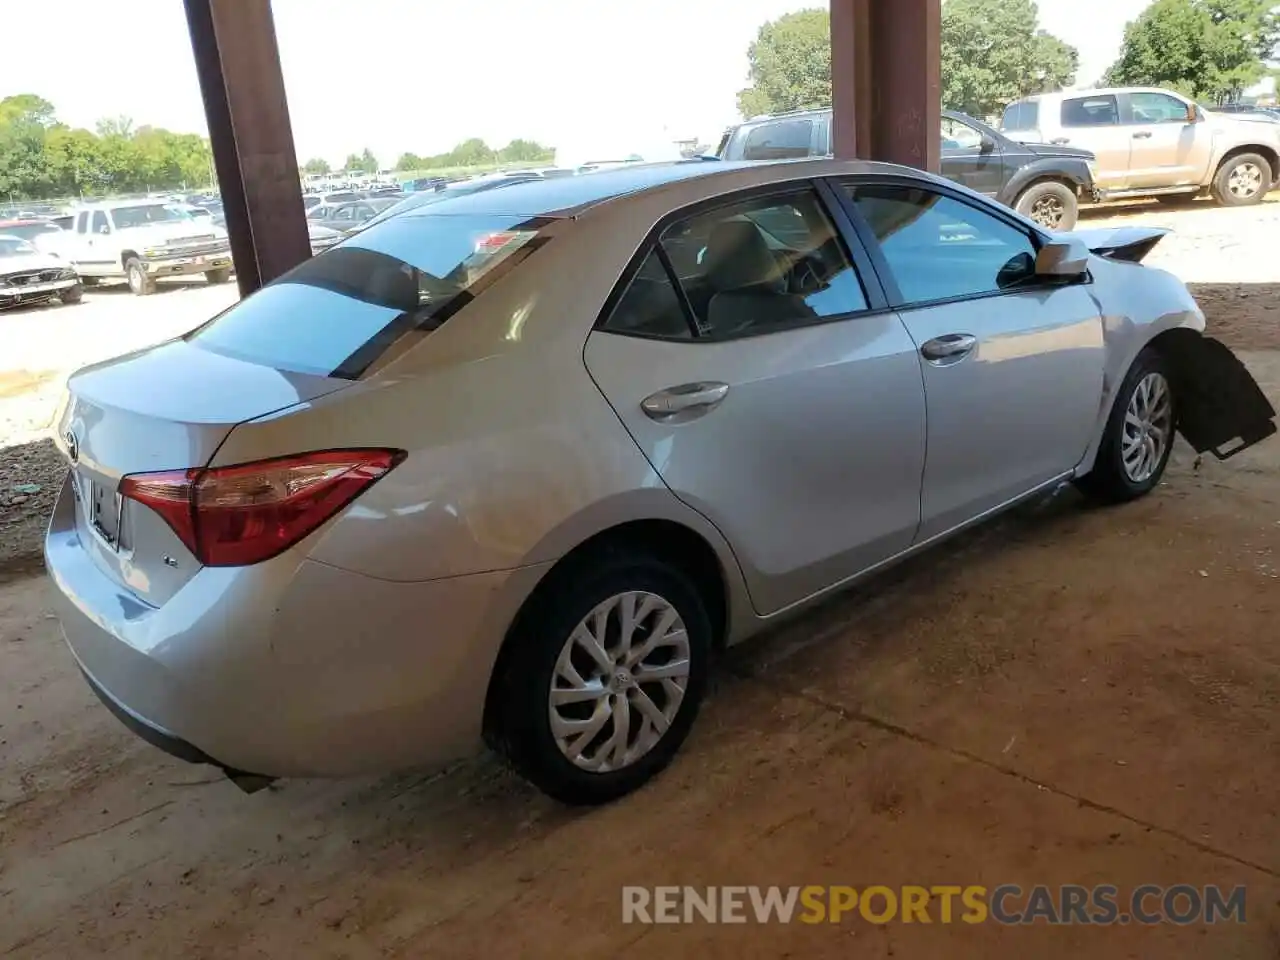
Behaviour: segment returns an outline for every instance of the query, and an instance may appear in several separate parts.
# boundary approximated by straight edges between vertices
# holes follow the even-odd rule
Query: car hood
[[[1090,161],[1095,159],[1095,153],[1086,149],[1054,144],[1032,143],[1023,144],[1031,153],[1041,157],[1074,158]]]
[[[70,266],[65,261],[45,253],[32,253],[0,257],[0,275],[6,275],[36,270],[41,270],[57,268],[64,268]]]

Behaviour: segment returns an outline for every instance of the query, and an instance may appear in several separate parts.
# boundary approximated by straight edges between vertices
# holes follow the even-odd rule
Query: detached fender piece
[[[1179,400],[1177,429],[1198,453],[1211,452],[1220,460],[1225,460],[1277,433],[1275,410],[1253,377],[1231,350],[1218,340],[1188,329],[1176,329],[1159,337],[1157,347],[1173,367],[1175,393]]]
[[[1096,255],[1115,260],[1137,263],[1142,261],[1164,237],[1172,232],[1166,228],[1127,226],[1122,227],[1072,231],[1069,236],[1080,239]]]

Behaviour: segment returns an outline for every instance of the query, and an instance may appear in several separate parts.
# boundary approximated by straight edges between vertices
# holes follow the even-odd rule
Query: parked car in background
[[[941,126],[941,174],[1015,209],[1051,229],[1070,230],[1076,222],[1080,200],[1092,201],[1094,192],[1093,153],[1082,149],[1041,144],[1024,144],[1011,140],[981,121],[960,113],[944,110]],[[756,118],[728,129],[723,137],[717,154],[724,160],[775,160],[832,154],[831,111],[827,109]]]
[[[640,787],[671,762],[694,724],[716,649],[742,641],[896,561],[1070,481],[1103,502],[1133,501],[1160,485],[1175,435],[1224,457],[1274,434],[1274,410],[1232,352],[1203,334],[1204,314],[1176,276],[1138,263],[1165,232],[1148,227],[1053,235],[1019,214],[934,175],[888,165],[824,160],[794,163],[669,163],[530,182],[443,200],[388,218],[300,266],[184,336],[72,374],[52,434],[71,466],[45,535],[50,593],[75,662],[103,703],[137,734],[187,760],[216,764],[248,789],[280,776],[369,774],[450,761],[488,741],[542,790],[569,803],[602,803]]]
[[[0,229],[0,309],[49,301],[56,299],[65,304],[79,303],[84,291],[75,267],[53,254],[42,252],[29,241],[17,236],[6,234]]]
[[[67,236],[65,256],[72,261],[83,278],[91,284],[100,280],[125,279],[136,296],[153,293],[158,278],[203,274],[210,283],[226,283],[231,277],[232,265],[229,243],[225,229],[213,223],[211,219],[195,220],[179,205],[164,201],[118,200],[92,204],[76,210],[74,226]]]
[[[343,232],[330,228],[312,220],[307,220],[307,226],[311,250],[313,255],[318,254],[340,242],[346,236]]]
[[[1154,88],[1113,88],[1043,94],[1015,102],[1005,109],[1000,128],[1011,139],[1084,147],[1096,155],[1096,184],[1101,200],[1150,196],[1168,203],[1182,203],[1209,192],[1223,205],[1235,206],[1259,203],[1280,178],[1280,126],[1207,111],[1177,93]]]
[[[0,234],[18,237],[27,241],[44,253],[62,253],[62,241],[65,237],[65,232],[53,219],[40,218],[21,220],[0,220]]]

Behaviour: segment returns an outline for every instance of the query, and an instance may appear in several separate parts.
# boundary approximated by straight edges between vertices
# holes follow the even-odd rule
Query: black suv
[[[1077,221],[1079,199],[1094,200],[1093,152],[1065,146],[1021,143],[1007,137],[981,121],[961,113],[944,110],[941,126],[941,175],[1012,207],[1048,229],[1071,230]],[[755,118],[726,130],[716,154],[724,160],[770,160],[831,155],[831,109]]]

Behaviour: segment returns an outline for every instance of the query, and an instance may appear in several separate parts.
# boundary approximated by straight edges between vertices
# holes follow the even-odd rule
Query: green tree
[[[499,162],[508,163],[548,163],[554,160],[555,151],[545,147],[534,141],[522,139],[513,139],[504,147],[497,151],[497,158]]]
[[[311,158],[302,167],[303,173],[324,175],[330,173],[331,169],[329,163],[323,159],[319,158]]]
[[[744,117],[830,104],[831,100],[831,68],[830,23],[828,10],[815,8],[792,12],[761,26],[755,39],[748,48],[750,86],[739,92],[737,99],[739,109]]]
[[[941,71],[943,106],[982,117],[994,114],[1011,101],[1035,93],[1058,90],[1074,81],[1079,61],[1078,52],[1069,44],[1038,28],[1038,9],[1034,0],[948,0],[943,4],[941,23]]]
[[[1218,102],[1238,97],[1241,91],[1266,76],[1280,36],[1280,12],[1269,0],[1157,0],[1126,27],[1120,55],[1103,79],[1109,86],[1148,85],[1175,89],[1190,97]]]

